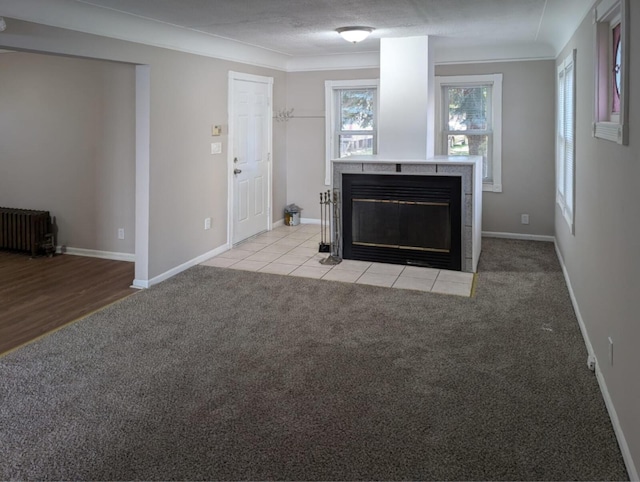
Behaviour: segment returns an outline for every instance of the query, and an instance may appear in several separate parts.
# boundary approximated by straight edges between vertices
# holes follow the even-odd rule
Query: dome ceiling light
[[[346,40],[353,43],[357,43],[367,38],[374,29],[370,27],[356,26],[351,26],[347,27],[342,27],[335,30]]]

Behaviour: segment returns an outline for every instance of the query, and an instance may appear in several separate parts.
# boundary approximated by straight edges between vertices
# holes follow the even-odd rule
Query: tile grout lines
[[[202,263],[202,265],[275,274],[286,275],[395,288],[471,297],[474,274],[428,268],[349,260],[343,260],[340,264],[333,266],[320,265],[319,261],[329,255],[318,251],[320,225],[299,225],[297,226],[282,226],[270,231],[257,235],[242,242],[225,252]]]

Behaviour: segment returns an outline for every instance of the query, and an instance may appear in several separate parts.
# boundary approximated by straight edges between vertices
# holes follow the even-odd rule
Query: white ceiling
[[[444,62],[555,57],[593,4],[593,0],[0,0],[0,14],[61,27],[201,53],[203,36],[214,42],[234,41],[243,48],[256,47],[269,56],[283,58],[291,65],[310,65],[331,64],[330,57],[343,56],[351,64],[358,55],[370,63],[379,49],[380,37],[436,36],[435,44],[440,52],[437,61]],[[362,25],[376,28],[370,38],[358,44],[349,44],[337,35],[335,28],[349,25]],[[189,38],[195,39],[199,40],[189,47]]]

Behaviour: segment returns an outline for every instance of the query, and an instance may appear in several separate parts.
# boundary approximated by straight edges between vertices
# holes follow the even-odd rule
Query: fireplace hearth
[[[368,175],[344,173],[342,177],[342,208],[343,258],[349,259],[439,268],[437,269],[462,270],[462,230],[461,205],[462,193],[460,176],[435,175],[431,176],[375,174]]]

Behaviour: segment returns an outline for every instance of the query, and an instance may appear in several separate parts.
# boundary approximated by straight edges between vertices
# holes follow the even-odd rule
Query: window
[[[611,30],[612,34],[612,40],[610,45],[613,65],[610,72],[611,78],[609,84],[611,104],[611,121],[619,121],[620,107],[621,73],[621,65],[622,61],[621,52],[621,26],[619,20]]]
[[[603,0],[598,3],[594,12],[594,19],[596,42],[596,59],[595,106],[593,132],[594,137],[610,140],[622,144],[628,144],[628,85],[628,58],[627,41],[629,33],[626,20],[628,16],[628,0]]]
[[[378,80],[351,80],[347,81],[325,81],[326,134],[326,150],[325,185],[331,185],[331,159],[362,155],[372,155],[377,153],[377,119],[378,97]]]
[[[438,111],[436,126],[437,131],[436,152],[443,155],[458,156],[479,155],[483,157],[483,191],[501,192],[501,160],[502,74],[487,75],[436,77],[436,87]]]
[[[573,234],[574,228],[575,158],[575,65],[576,51],[575,50],[558,66],[557,73],[557,138],[556,142],[557,186],[557,202]]]

